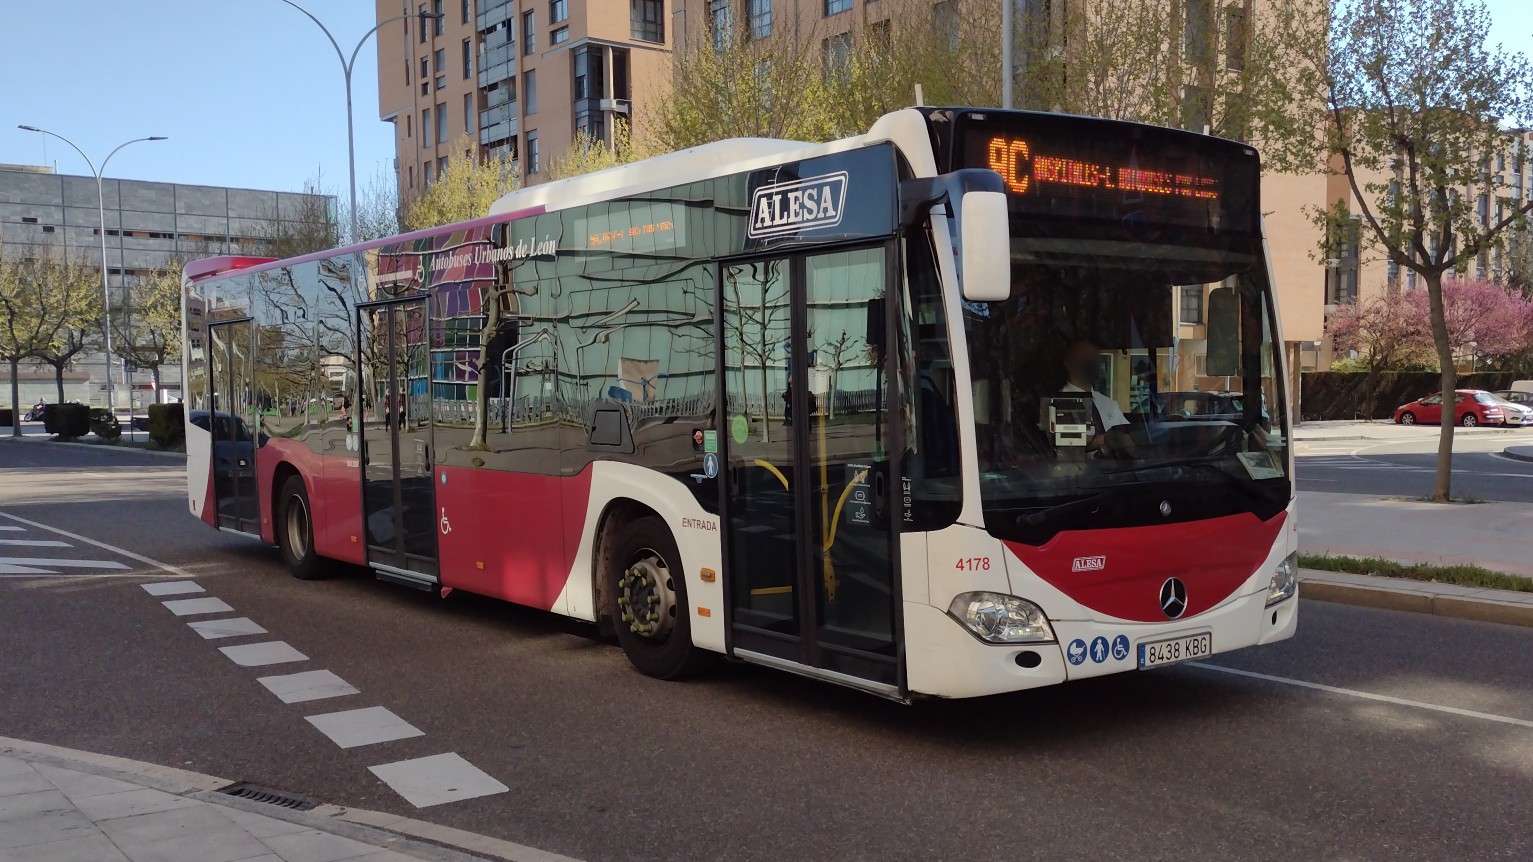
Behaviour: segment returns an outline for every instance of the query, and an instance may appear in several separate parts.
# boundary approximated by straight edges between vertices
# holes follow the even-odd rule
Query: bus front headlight
[[[1284,559],[1275,569],[1270,580],[1266,606],[1269,607],[1295,596],[1298,581],[1297,574],[1298,569],[1297,560],[1298,554],[1295,552]]]
[[[961,623],[977,637],[989,643],[1006,644],[1050,642],[1056,640],[1051,626],[1039,606],[1020,598],[992,592],[967,592],[955,597],[949,607],[949,614]]]

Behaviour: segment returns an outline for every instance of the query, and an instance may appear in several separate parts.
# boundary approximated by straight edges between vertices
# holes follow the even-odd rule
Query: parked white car
[[[1512,400],[1502,395],[1493,393],[1491,396],[1501,408],[1503,417],[1503,425],[1525,427],[1533,424],[1533,407],[1526,403]]]

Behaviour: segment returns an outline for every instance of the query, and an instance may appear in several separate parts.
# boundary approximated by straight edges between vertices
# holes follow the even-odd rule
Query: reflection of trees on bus
[[[735,314],[725,316],[726,343],[737,348],[739,353],[740,391],[744,404],[730,406],[732,414],[750,417],[753,405],[748,372],[755,368],[760,384],[760,401],[755,403],[761,422],[761,442],[770,442],[768,419],[771,404],[768,367],[771,360],[783,355],[789,332],[789,289],[784,260],[775,260],[730,268],[725,272],[726,288],[731,292]],[[740,279],[739,274],[742,270],[750,272],[750,279]],[[786,361],[781,366],[786,376]]]

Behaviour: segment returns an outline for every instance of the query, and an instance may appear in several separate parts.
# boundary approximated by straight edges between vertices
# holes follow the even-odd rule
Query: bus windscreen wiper
[[[1115,493],[1117,489],[1111,489],[1090,496],[1038,509],[1018,516],[1017,521],[1022,524],[1035,527],[1043,526],[1061,516],[1092,507]]]

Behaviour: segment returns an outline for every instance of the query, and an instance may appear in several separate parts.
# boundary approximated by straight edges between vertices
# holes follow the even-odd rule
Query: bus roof
[[[623,196],[640,190],[662,188],[748,169],[750,163],[787,161],[787,156],[812,148],[827,148],[827,145],[796,141],[760,138],[733,138],[714,142],[569,178],[517,189],[501,197],[489,209],[491,215],[539,206],[549,209],[559,209],[588,202]]]

